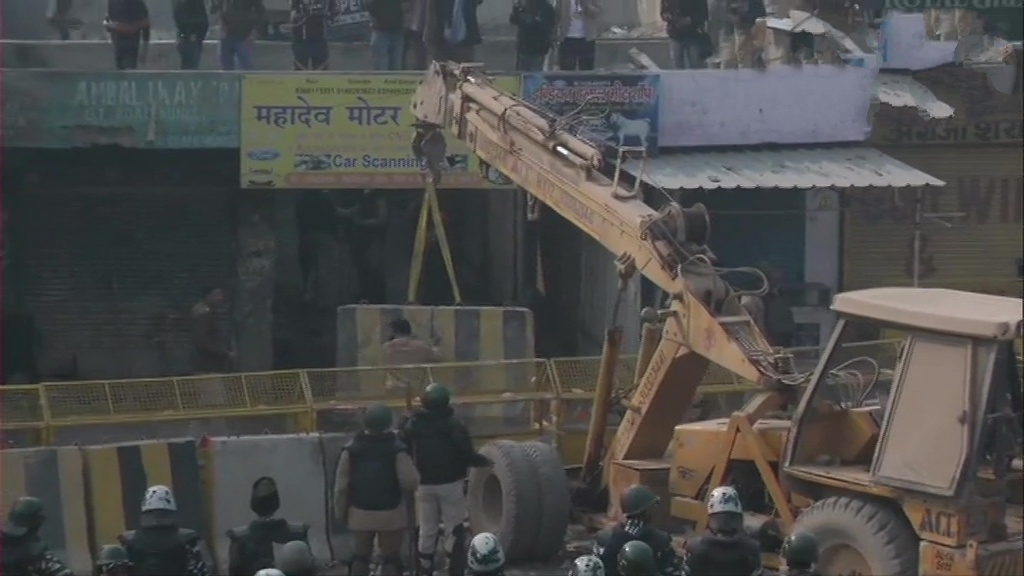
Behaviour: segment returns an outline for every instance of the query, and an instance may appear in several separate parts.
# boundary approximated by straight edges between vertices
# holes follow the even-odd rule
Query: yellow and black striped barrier
[[[81,448],[85,463],[87,492],[90,504],[96,547],[115,542],[120,533],[138,528],[143,497],[148,486],[160,484],[171,488],[177,500],[179,525],[202,532],[205,524],[204,502],[196,442],[192,440],[162,442],[157,441]]]

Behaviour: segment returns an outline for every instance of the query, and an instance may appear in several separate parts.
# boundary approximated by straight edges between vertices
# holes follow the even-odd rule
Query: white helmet
[[[491,533],[484,532],[474,536],[468,548],[467,559],[467,566],[473,573],[487,573],[502,569],[506,563],[505,554],[497,537]]]
[[[154,485],[146,490],[142,503],[141,512],[145,512],[161,510],[166,511],[177,512],[177,506],[173,493],[168,487],[161,485]]]
[[[574,562],[570,572],[570,576],[605,576],[605,571],[602,561],[597,556],[591,555],[585,555],[577,558]]]
[[[707,514],[728,513],[743,513],[742,505],[737,491],[732,486],[721,486],[712,490],[707,502]]]
[[[254,576],[286,576],[282,571],[275,568],[266,568],[260,570],[256,572]]]

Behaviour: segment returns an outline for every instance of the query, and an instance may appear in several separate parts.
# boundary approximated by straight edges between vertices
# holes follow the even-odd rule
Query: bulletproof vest
[[[691,574],[706,576],[748,576],[760,568],[760,550],[757,543],[745,535],[741,534],[734,537],[729,537],[710,535],[695,539],[688,544],[687,549],[689,553],[687,560],[687,565]]]
[[[362,510],[375,511],[393,510],[400,505],[402,496],[397,471],[396,456],[403,448],[392,433],[378,435],[360,434],[345,447],[350,460],[349,497],[349,505]]]
[[[0,539],[0,573],[4,576],[31,576],[35,565],[45,550],[44,546],[40,543],[37,537],[27,537],[13,538],[3,535]]]
[[[228,535],[235,544],[241,547],[239,557],[242,562],[241,570],[246,574],[254,574],[260,570],[274,567],[274,544],[283,544],[296,540],[307,541],[308,526],[300,523],[293,523],[276,517],[268,519],[257,519],[242,527],[229,530]]]
[[[199,536],[193,531],[172,526],[162,527],[142,528],[122,534],[119,539],[126,550],[129,559],[134,565],[133,576],[166,576],[172,574],[187,574],[190,547],[198,542]]]

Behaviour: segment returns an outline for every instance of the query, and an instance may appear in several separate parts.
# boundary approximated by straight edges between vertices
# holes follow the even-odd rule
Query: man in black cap
[[[0,535],[0,574],[7,576],[74,576],[73,572],[50,552],[40,539],[38,533],[45,520],[41,501],[33,497],[21,497],[16,500],[8,513]]]

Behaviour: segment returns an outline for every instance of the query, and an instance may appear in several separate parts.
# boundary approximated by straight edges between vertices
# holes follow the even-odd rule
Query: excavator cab
[[[841,318],[792,420],[780,476],[794,503],[813,502],[798,515],[793,529],[815,533],[821,547],[820,571],[825,574],[1021,574],[1020,507],[1007,504],[1007,497],[1020,489],[1020,380],[1013,357],[1013,340],[1021,336],[1022,308],[1017,299],[938,289],[881,288],[838,294],[832,307]],[[903,336],[893,341],[878,338],[883,329],[898,329]]]

